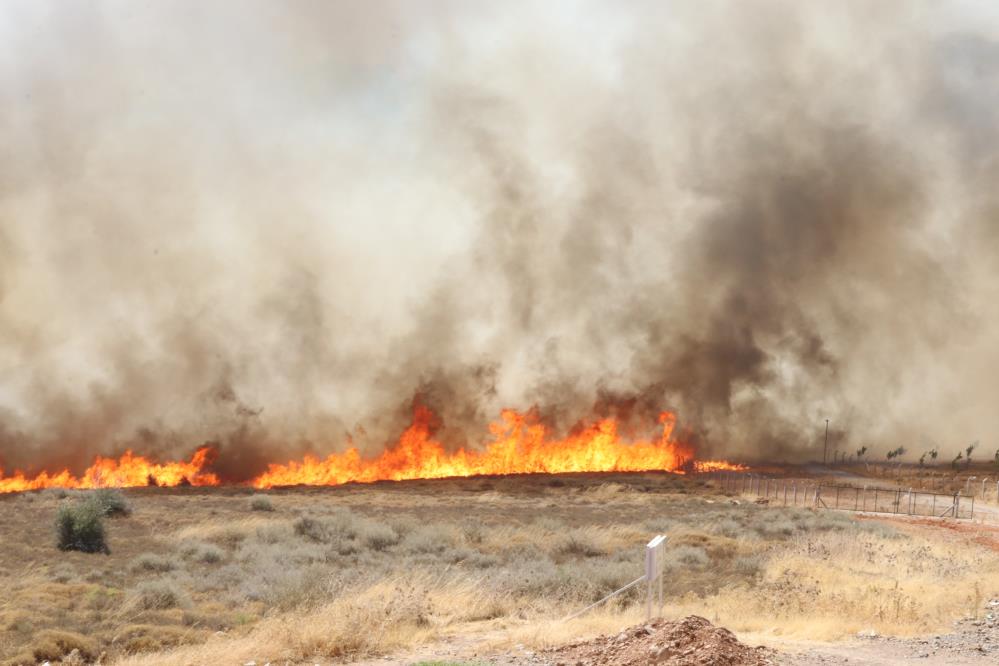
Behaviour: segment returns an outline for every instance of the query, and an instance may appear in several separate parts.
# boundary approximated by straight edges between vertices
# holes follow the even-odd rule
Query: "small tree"
[[[862,447],[856,451],[856,456],[858,461],[860,461],[864,456],[867,453],[868,449],[866,446]]]
[[[960,460],[963,458],[963,453],[959,452],[955,458],[953,460],[951,464],[952,468],[956,469]]]
[[[938,451],[935,447],[929,451],[929,454],[932,461],[936,460],[938,456]]]
[[[994,461],[997,467],[998,465],[999,467],[999,449],[997,449],[994,455]]]
[[[966,455],[966,467],[970,467],[972,460],[972,452],[976,449],[978,445],[978,441],[977,440],[974,442],[965,449]]]

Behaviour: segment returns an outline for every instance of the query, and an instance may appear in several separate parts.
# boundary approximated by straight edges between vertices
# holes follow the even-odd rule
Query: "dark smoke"
[[[0,14],[0,155],[0,462],[5,468],[82,467],[96,454],[129,448],[164,457],[184,456],[207,441],[222,450],[216,468],[227,478],[247,478],[274,460],[341,449],[348,440],[370,453],[398,436],[418,402],[440,414],[439,435],[449,446],[478,446],[500,407],[531,408],[562,431],[593,415],[615,415],[637,434],[653,432],[658,411],[673,408],[699,447],[715,455],[799,459],[816,456],[827,417],[836,448],[960,447],[999,428],[990,389],[996,366],[997,229],[999,12],[960,4],[756,2],[334,3],[242,2],[238,9],[200,3],[8,2]]]

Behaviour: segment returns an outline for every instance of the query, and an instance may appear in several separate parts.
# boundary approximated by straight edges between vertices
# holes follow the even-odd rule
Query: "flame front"
[[[672,413],[664,412],[660,415],[661,435],[655,441],[622,442],[615,419],[602,419],[575,434],[562,438],[550,438],[547,428],[530,415],[504,409],[500,420],[490,425],[492,439],[481,452],[461,450],[450,454],[431,435],[432,412],[418,406],[412,424],[403,434],[396,445],[375,458],[364,459],[355,448],[322,459],[306,456],[303,461],[269,465],[269,470],[254,480],[253,485],[258,488],[293,485],[338,485],[343,483],[525,473],[665,471],[681,471],[693,458],[693,449],[672,438],[676,420]]]
[[[323,459],[309,456],[300,461],[269,465],[267,471],[249,483],[258,488],[298,485],[337,485],[347,483],[489,475],[535,473],[663,471],[682,473],[748,469],[743,466],[722,461],[695,461],[692,447],[674,438],[676,416],[668,411],[660,414],[661,431],[657,439],[626,441],[620,435],[618,422],[612,418],[600,419],[565,437],[555,437],[533,412],[502,411],[500,419],[490,425],[490,439],[481,451],[460,450],[450,454],[432,435],[433,412],[424,407],[416,407],[413,420],[395,445],[373,458],[363,458],[355,447]],[[128,450],[118,459],[99,457],[79,478],[66,470],[55,473],[42,472],[32,478],[19,471],[6,478],[0,468],[0,493],[56,487],[83,488],[196,485],[209,486],[219,485],[219,477],[205,470],[212,462],[216,451],[203,446],[186,462],[155,463]]]
[[[695,461],[693,466],[695,471],[699,473],[706,473],[720,471],[746,471],[750,468],[744,465],[720,460],[710,460],[708,461]]]
[[[176,486],[187,483],[198,486],[218,485],[219,481],[216,475],[201,471],[210,463],[213,452],[209,447],[199,448],[188,462],[153,463],[149,459],[127,451],[118,459],[100,457],[78,478],[66,470],[53,474],[43,472],[31,478],[19,471],[5,478],[0,468],[0,493],[40,489],[53,487],[72,488],[134,487],[147,485]]]

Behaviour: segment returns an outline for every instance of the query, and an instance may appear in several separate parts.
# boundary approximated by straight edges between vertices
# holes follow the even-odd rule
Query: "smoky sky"
[[[611,2],[158,2],[6,1],[0,8],[0,463],[5,469],[84,465],[94,456],[131,448],[157,456],[181,457],[207,441],[220,448],[219,470],[227,479],[247,478],[269,462],[356,445],[373,454],[404,429],[415,401],[433,407],[446,445],[480,447],[501,407],[533,408],[559,432],[599,415],[615,414],[630,433],[650,435],[658,411],[670,408],[705,455],[798,460],[816,456],[827,417],[838,448],[961,450],[977,438],[988,452],[997,448],[999,347],[998,181],[999,15],[985,3]]]

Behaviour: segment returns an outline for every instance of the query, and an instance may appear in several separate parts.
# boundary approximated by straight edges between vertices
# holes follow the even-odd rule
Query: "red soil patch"
[[[772,663],[770,650],[761,647],[753,648],[742,643],[727,629],[716,627],[703,617],[690,616],[680,621],[657,620],[645,625],[638,625],[613,636],[603,636],[584,642],[573,643],[547,651],[543,654],[549,662],[566,666],[585,664],[616,666],[631,666],[657,664],[668,666],[764,666]]]
[[[895,522],[902,525],[917,526],[921,528],[930,528],[934,530],[943,530],[949,532],[955,537],[981,545],[999,553],[999,526],[988,525],[971,522],[939,519],[899,517],[893,520],[878,516],[857,516],[857,520],[876,520],[882,522]]]

